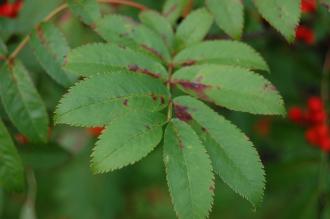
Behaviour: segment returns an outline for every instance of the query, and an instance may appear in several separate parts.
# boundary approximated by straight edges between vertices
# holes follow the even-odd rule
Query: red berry
[[[316,10],[317,6],[317,1],[315,0],[302,0],[301,3],[301,8],[302,12],[308,13],[313,12]]]
[[[290,120],[297,123],[302,122],[304,115],[303,117],[303,112],[301,108],[294,106],[289,109],[288,116]]]
[[[308,117],[307,115],[309,123],[314,124],[321,124],[325,122],[327,118],[327,117],[326,113],[322,110],[323,111],[313,112],[308,112]]]
[[[327,125],[326,124],[323,124],[319,125],[315,127],[314,128],[315,131],[318,137],[319,138],[321,139],[328,138],[329,130]]]
[[[7,1],[6,1],[1,5],[0,6],[0,17],[2,17],[15,18],[18,14],[21,9],[23,2],[22,0],[19,0],[14,3],[7,3]]]
[[[296,30],[296,39],[302,41],[303,41],[307,44],[311,45],[314,44],[315,40],[315,36],[313,30],[307,27],[300,25],[299,25]]]
[[[310,97],[307,102],[308,106],[308,109],[311,111],[316,112],[314,111],[319,111],[323,110],[324,107],[323,102],[320,97],[314,96],[315,97]]]
[[[318,144],[318,140],[317,131],[316,133],[315,129],[308,129],[305,133],[305,139],[306,139],[308,143],[315,145]]]
[[[101,135],[102,131],[103,131],[104,127],[94,127],[92,128],[88,128],[88,130],[89,134],[95,137],[99,137],[97,136]]]
[[[325,138],[322,138],[320,141],[320,148],[324,151],[330,151],[330,138],[329,136]]]

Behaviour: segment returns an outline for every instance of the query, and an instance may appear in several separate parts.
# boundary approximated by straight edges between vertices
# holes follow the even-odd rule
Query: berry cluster
[[[303,110],[302,108],[298,107],[290,107],[288,115],[290,120],[297,124],[303,125],[307,127],[305,134],[305,139],[306,137],[307,142],[318,147],[322,150],[326,152],[330,152],[330,135],[329,128],[326,122],[327,120],[327,114],[323,103],[320,97],[310,97],[307,102],[307,110]]]
[[[298,40],[304,42],[309,45],[311,45],[315,43],[315,35],[313,30],[309,27],[303,25],[299,25],[296,29],[296,40]],[[312,13],[316,11],[317,7],[317,1],[315,0],[302,0],[301,3],[301,11],[304,13]]]
[[[17,0],[16,2],[12,3],[10,3],[6,0],[4,0],[0,5],[0,17],[15,18],[18,14],[22,7],[23,1],[24,0]]]

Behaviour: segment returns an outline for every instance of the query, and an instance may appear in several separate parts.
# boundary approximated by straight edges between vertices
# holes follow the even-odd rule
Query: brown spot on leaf
[[[196,60],[187,60],[183,62],[182,65],[183,66],[190,66],[196,64]]]
[[[152,99],[153,101],[157,101],[158,97],[154,94],[151,94]]]
[[[131,64],[133,65],[129,65],[128,68],[131,71],[145,74],[155,78],[159,78],[159,74],[152,72],[147,69],[142,68],[135,64]]]
[[[192,118],[190,114],[188,113],[187,108],[187,107],[181,105],[175,104],[174,105],[174,109],[176,117],[182,121],[186,121],[185,122],[192,120]]]
[[[124,107],[125,106],[128,106],[128,99],[125,99],[123,102]]]
[[[203,132],[207,132],[207,129],[205,127],[201,127],[201,129]]]
[[[160,98],[161,102],[161,104],[164,104],[165,103],[165,99],[162,95]]]
[[[215,187],[212,183],[212,185],[210,185],[209,190],[210,192],[214,193],[215,191]]]
[[[200,83],[201,77],[198,82],[187,81],[183,80],[177,81],[176,83],[180,84],[184,89],[193,91],[198,97],[204,99],[208,100],[208,98],[206,94],[205,95],[205,90],[209,88],[210,88],[210,86],[202,83]]]
[[[164,60],[162,56],[158,51],[153,48],[152,48],[145,44],[140,45],[143,47],[141,48],[143,48],[151,53],[157,57],[162,60]]]

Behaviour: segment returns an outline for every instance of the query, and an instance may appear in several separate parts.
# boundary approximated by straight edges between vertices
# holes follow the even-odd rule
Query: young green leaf
[[[156,11],[150,10],[145,10],[147,11],[142,11],[139,16],[140,21],[145,25],[160,35],[160,37],[164,40],[166,45],[168,48],[172,48],[173,45],[174,35],[173,29],[171,25],[165,17]]]
[[[162,60],[168,61],[170,58],[170,53],[160,35],[159,35],[150,29],[146,26],[138,23],[131,18],[120,15],[109,15],[97,21],[95,31],[99,33],[101,37],[108,41],[113,42],[120,42],[125,45],[129,44],[124,41],[130,40],[134,42],[139,46]]]
[[[75,78],[74,76],[69,74],[63,70],[62,66],[64,63],[65,56],[66,56],[70,49],[68,44],[62,33],[51,23],[42,23],[31,35],[30,39],[30,43],[38,60],[50,77],[60,84],[66,87],[71,85]]]
[[[176,48],[179,50],[188,46],[192,45],[201,41],[205,36],[208,32],[213,22],[213,18],[209,12],[204,8],[202,8],[194,11],[189,14],[180,24],[177,29],[176,34]]]
[[[248,70],[238,67],[219,65],[208,65],[199,65],[183,68],[174,73],[173,78],[173,83],[177,84],[179,88],[189,94],[232,110],[234,110],[256,114],[285,114],[285,110],[282,99],[275,87],[267,80],[262,77],[262,76]]]
[[[47,140],[48,126],[48,116],[43,102],[25,68],[20,61],[15,61],[15,63],[7,63],[2,66],[0,73],[0,94],[3,105],[9,117],[18,130],[25,135],[32,141],[41,141],[45,142]]]
[[[240,39],[242,34],[244,22],[244,11],[243,2],[240,0],[206,0],[206,6],[208,9],[213,15],[218,26],[226,33],[231,37],[235,39]]]
[[[162,126],[166,121],[166,117],[160,113],[141,112],[137,113],[132,113],[120,119],[115,120],[108,125],[107,125],[95,147],[92,154],[92,162],[91,166],[95,173],[102,173],[112,171],[134,163],[138,161],[144,157],[154,149],[158,145],[161,140],[163,135]]]
[[[205,104],[189,96],[182,96],[174,99],[174,105],[179,117],[185,114],[190,118],[197,122],[199,126],[198,133],[200,134],[203,143],[206,147],[212,161],[214,170],[229,187],[252,203],[255,207],[261,201],[265,185],[265,180],[263,166],[257,152],[252,144],[245,134],[244,134],[233,124],[215,112]]]
[[[6,128],[1,119],[0,120],[0,176],[0,184],[1,188],[4,188],[8,190],[19,190],[23,188],[24,182],[24,178],[23,165],[21,159],[9,134]]]
[[[162,12],[163,16],[167,18],[173,26],[178,19],[183,14],[185,7],[189,4],[189,0],[166,0],[163,6]]]
[[[70,51],[67,57],[66,61],[65,69],[73,73],[85,76],[89,76],[94,75],[98,73],[108,72],[111,70],[126,69],[143,74],[149,75],[153,77],[158,77],[167,78],[167,72],[163,65],[146,55],[140,52],[132,50],[133,49],[127,47],[114,44],[93,43],[83,46],[77,48]]]
[[[85,23],[89,25],[91,25],[97,20],[101,17],[100,9],[96,0],[68,0],[67,3],[73,14],[79,18]]]
[[[175,211],[180,219],[202,219],[207,217],[212,206],[214,189],[213,175],[211,162],[204,148],[195,132],[188,124],[173,118],[166,128],[164,140],[164,160],[167,176],[167,180]]]
[[[301,10],[300,5],[302,0],[289,0],[291,1],[283,0],[254,0],[255,5],[262,16],[264,18],[276,29],[290,42],[293,42],[295,38],[295,29],[299,22],[300,18]]]
[[[99,74],[78,83],[74,86],[70,88],[69,93],[62,98],[55,113],[55,119],[56,123],[62,123],[79,126],[99,126],[106,125],[118,118],[125,116],[133,111],[148,111],[152,112],[161,110],[167,105],[169,96],[166,88],[161,81],[144,75],[140,75],[133,72],[121,71],[112,71],[111,73],[105,74]]]
[[[222,40],[221,41],[217,40],[218,41],[208,41],[202,42],[187,48],[183,50],[176,55],[174,59],[174,64],[182,66],[195,64],[206,63],[210,63],[230,65],[237,66],[254,70],[260,70],[269,71],[269,68],[267,64],[257,51],[248,45],[244,43],[236,41]]]

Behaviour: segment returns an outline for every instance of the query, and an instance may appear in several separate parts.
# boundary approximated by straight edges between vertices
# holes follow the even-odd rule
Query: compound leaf
[[[203,143],[206,147],[212,161],[214,170],[229,187],[252,203],[255,206],[261,202],[265,185],[265,180],[263,166],[257,152],[252,143],[245,134],[244,134],[234,125],[223,117],[218,114],[205,104],[189,96],[182,96],[174,99],[174,106],[179,116],[185,113],[187,118],[193,119],[198,125],[198,133],[201,136]]]
[[[178,85],[179,88],[189,94],[227,108],[229,109],[256,114],[285,114],[285,110],[283,104],[283,100],[274,86],[267,80],[260,75],[245,69],[238,67],[219,65],[208,65],[199,65],[183,68],[177,71],[173,76],[173,82]]]
[[[13,63],[7,63],[2,66],[0,73],[0,94],[3,105],[10,119],[20,132],[27,136],[32,141],[41,141],[45,142],[47,140],[48,126],[48,115],[45,106],[32,81],[26,69],[20,61],[16,61]]]
[[[123,71],[112,71],[111,73],[105,74],[99,74],[78,83],[74,86],[70,88],[69,92],[62,98],[55,113],[55,119],[56,123],[62,123],[79,126],[99,126],[106,125],[115,119],[125,116],[133,111],[148,111],[152,112],[161,110],[167,105],[169,96],[166,88],[160,80],[152,78],[148,76],[137,74],[133,72]]]
[[[214,189],[213,175],[211,163],[210,159],[206,152],[206,151],[199,138],[194,131],[188,124],[173,118],[166,128],[164,140],[164,161],[166,169],[168,185],[175,211],[180,219],[202,219],[207,217],[212,206]]]
[[[91,166],[95,173],[101,173],[115,170],[136,162],[144,157],[156,147],[161,140],[163,135],[162,126],[166,121],[166,117],[162,114],[158,113],[142,112],[129,114],[120,119],[114,121],[107,125],[95,147],[92,154],[92,162]]]

